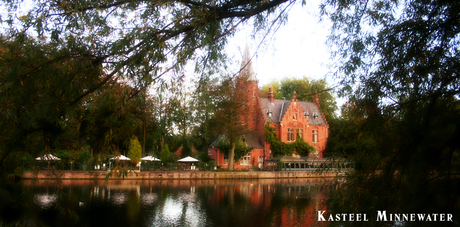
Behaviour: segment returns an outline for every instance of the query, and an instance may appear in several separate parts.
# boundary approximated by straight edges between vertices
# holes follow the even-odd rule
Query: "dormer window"
[[[267,111],[268,118],[269,116],[271,119],[272,115],[272,112],[269,108]]]
[[[316,119],[318,118],[318,115],[315,111],[313,114],[313,118]]]
[[[304,113],[305,116],[308,120],[309,116],[309,112],[307,111],[305,112]]]

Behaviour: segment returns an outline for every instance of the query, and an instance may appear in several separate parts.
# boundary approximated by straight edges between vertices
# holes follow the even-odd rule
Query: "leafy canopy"
[[[458,140],[460,133],[460,77],[458,71],[460,67],[460,23],[460,1],[424,0],[400,1],[348,1],[326,0],[322,8],[323,14],[332,20],[334,29],[330,38],[338,63],[336,75],[343,85],[342,93],[349,97],[345,116],[348,122],[341,128],[350,135],[337,139],[334,154],[348,157],[360,165],[357,171],[349,176],[345,187],[331,195],[331,212],[358,212],[374,214],[376,209],[404,213],[427,213],[444,212],[459,216],[460,180],[456,175],[460,169],[460,144]],[[356,223],[352,224],[370,225],[374,226],[385,223]],[[429,223],[403,223],[407,225],[421,225]],[[340,206],[340,204],[353,204],[350,206]],[[368,220],[376,220],[373,216]]]
[[[92,58],[94,64],[102,64],[105,72],[98,84],[88,87],[82,96],[92,93],[110,79],[117,78],[128,78],[143,87],[170,70],[180,70],[190,60],[195,60],[197,65],[213,65],[223,58],[221,51],[225,44],[227,36],[233,34],[237,26],[256,15],[254,22],[260,28],[270,20],[275,19],[268,16],[287,0],[257,1],[181,1],[154,1],[146,0],[124,1],[98,1],[88,0],[66,1],[59,2],[42,0],[33,2],[31,11],[15,20],[5,20],[3,24],[9,23],[8,33],[10,37],[27,32],[49,43],[55,43],[63,48],[73,46],[81,51],[85,51],[87,56]],[[10,11],[14,11],[21,6],[19,2],[13,1],[7,1],[7,5]],[[204,50],[204,55],[195,55],[198,49]]]
[[[136,164],[140,162],[142,157],[142,150],[141,146],[137,137],[133,136],[130,140],[130,143],[128,152],[128,156],[133,164]]]
[[[281,21],[286,12],[277,8],[286,7],[285,0],[261,1],[150,1],[146,0],[124,1],[99,1],[87,0],[65,1],[3,1],[2,8],[10,13],[0,18],[2,33],[0,40],[0,124],[0,173],[4,163],[17,156],[15,152],[25,152],[33,155],[55,149],[79,149],[89,144],[95,151],[113,151],[127,147],[131,135],[139,136],[139,128],[151,119],[139,114],[143,109],[137,99],[150,84],[159,82],[162,75],[172,71],[180,71],[187,62],[192,60],[196,62],[198,70],[210,69],[224,59],[222,52],[228,36],[232,35],[240,24],[248,22],[253,16],[257,28],[265,28],[270,21]],[[161,145],[158,150],[162,150],[168,121],[160,121],[157,127],[143,127],[159,132],[158,140]],[[22,15],[13,17],[21,12],[17,9],[31,9]],[[25,8],[20,4],[30,4]]]
[[[235,143],[234,154],[234,161],[236,162],[242,158],[244,156],[250,151],[254,148],[247,146],[248,145],[241,140],[239,140]],[[228,156],[231,149],[231,144],[227,141],[223,139],[223,140],[220,141],[217,147],[218,148]]]

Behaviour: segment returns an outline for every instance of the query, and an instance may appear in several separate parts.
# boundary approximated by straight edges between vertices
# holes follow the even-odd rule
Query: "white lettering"
[[[419,221],[424,221],[426,214],[418,214],[418,217]]]
[[[325,211],[318,211],[318,221],[326,221],[323,215],[324,215]]]
[[[378,211],[377,218],[376,222],[377,221],[387,221],[386,212],[387,211]]]
[[[427,215],[426,220],[427,221],[432,221],[430,215]]]
[[[406,214],[401,215],[403,216],[403,221],[408,221],[409,220],[409,216],[410,215]]]
[[[340,221],[340,215],[342,214],[336,214],[335,217],[335,221]]]
[[[377,217],[376,221],[385,221],[383,222],[391,221],[389,222],[396,221],[405,222],[409,221],[413,222],[418,221],[435,222],[439,221],[440,222],[444,222],[446,221],[453,222],[453,214],[443,213],[430,213],[426,214],[422,213],[398,213],[400,214],[389,213],[385,210],[377,210]],[[326,214],[326,211],[322,211],[318,210],[318,217],[317,221],[321,222],[328,221],[334,222],[335,221],[349,221],[353,222],[355,221],[359,222],[364,221],[368,221],[367,214],[363,213],[344,213],[330,214]],[[326,215],[328,215],[326,219]]]

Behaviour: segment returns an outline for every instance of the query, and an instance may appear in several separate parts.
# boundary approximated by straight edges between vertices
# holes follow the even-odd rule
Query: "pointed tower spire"
[[[251,56],[249,52],[249,48],[247,43],[246,43],[241,66],[240,75],[247,77],[247,80],[250,81],[257,81],[254,70],[252,66]]]

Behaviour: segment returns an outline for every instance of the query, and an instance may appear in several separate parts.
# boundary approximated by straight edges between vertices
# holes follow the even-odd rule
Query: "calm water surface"
[[[53,180],[25,181],[4,185],[0,192],[0,224],[18,224],[22,226],[204,226],[314,226],[320,225],[316,221],[317,210],[325,209],[324,202],[324,191],[329,180],[315,179],[265,179],[263,180],[112,180],[108,181],[66,180],[60,182]]]

